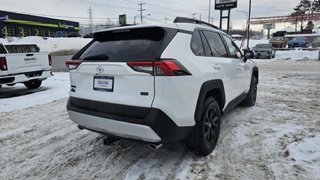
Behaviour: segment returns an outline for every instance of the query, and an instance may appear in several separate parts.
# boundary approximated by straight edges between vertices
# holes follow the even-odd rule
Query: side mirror
[[[244,52],[244,59],[245,63],[248,59],[251,59],[255,57],[255,52],[249,49],[245,49],[243,50]]]

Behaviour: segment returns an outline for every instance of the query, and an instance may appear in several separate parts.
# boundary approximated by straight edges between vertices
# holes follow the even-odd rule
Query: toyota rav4
[[[121,27],[96,32],[92,41],[82,49],[70,60],[65,62],[70,71],[70,95],[67,106],[68,113],[71,120],[78,124],[80,128],[102,133],[114,137],[134,139],[152,143],[163,143],[175,141],[182,141],[191,149],[199,155],[208,155],[213,151],[217,143],[220,131],[221,116],[241,102],[250,106],[254,105],[256,100],[258,79],[258,69],[253,61],[247,60],[253,57],[252,50],[243,54],[229,36],[213,25],[197,20],[178,17],[173,23],[159,26],[153,25],[144,25]]]

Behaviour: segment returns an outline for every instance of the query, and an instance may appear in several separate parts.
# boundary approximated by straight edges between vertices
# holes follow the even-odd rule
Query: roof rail
[[[172,22],[177,23],[190,23],[204,25],[217,29],[221,29],[216,26],[212,24],[199,20],[190,18],[182,17],[176,17],[174,21]]]

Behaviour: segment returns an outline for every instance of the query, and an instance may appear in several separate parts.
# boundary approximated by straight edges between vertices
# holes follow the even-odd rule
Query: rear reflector
[[[68,69],[71,70],[77,69],[78,67],[82,62],[81,60],[68,60],[64,62],[66,63],[65,64]]]
[[[50,67],[52,64],[52,59],[51,55],[48,55],[49,65]]]
[[[189,71],[177,61],[173,59],[161,59],[156,61],[152,60],[135,61],[131,61],[127,63],[129,67],[136,71],[141,72],[149,73],[149,74],[157,76],[176,76],[191,75]]]
[[[8,69],[7,64],[6,57],[0,57],[0,70],[4,71]]]

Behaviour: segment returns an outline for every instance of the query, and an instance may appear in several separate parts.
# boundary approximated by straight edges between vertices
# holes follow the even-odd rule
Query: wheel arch
[[[258,67],[254,66],[256,67],[253,67],[252,74],[253,77],[254,75],[257,79],[257,83],[259,83],[259,71]]]
[[[217,101],[220,107],[221,112],[225,105],[225,95],[224,86],[222,80],[211,80],[204,82],[201,87],[198,98],[195,113],[194,118],[197,123],[201,118],[201,115],[205,100],[206,100],[206,98],[211,96],[215,98]]]

